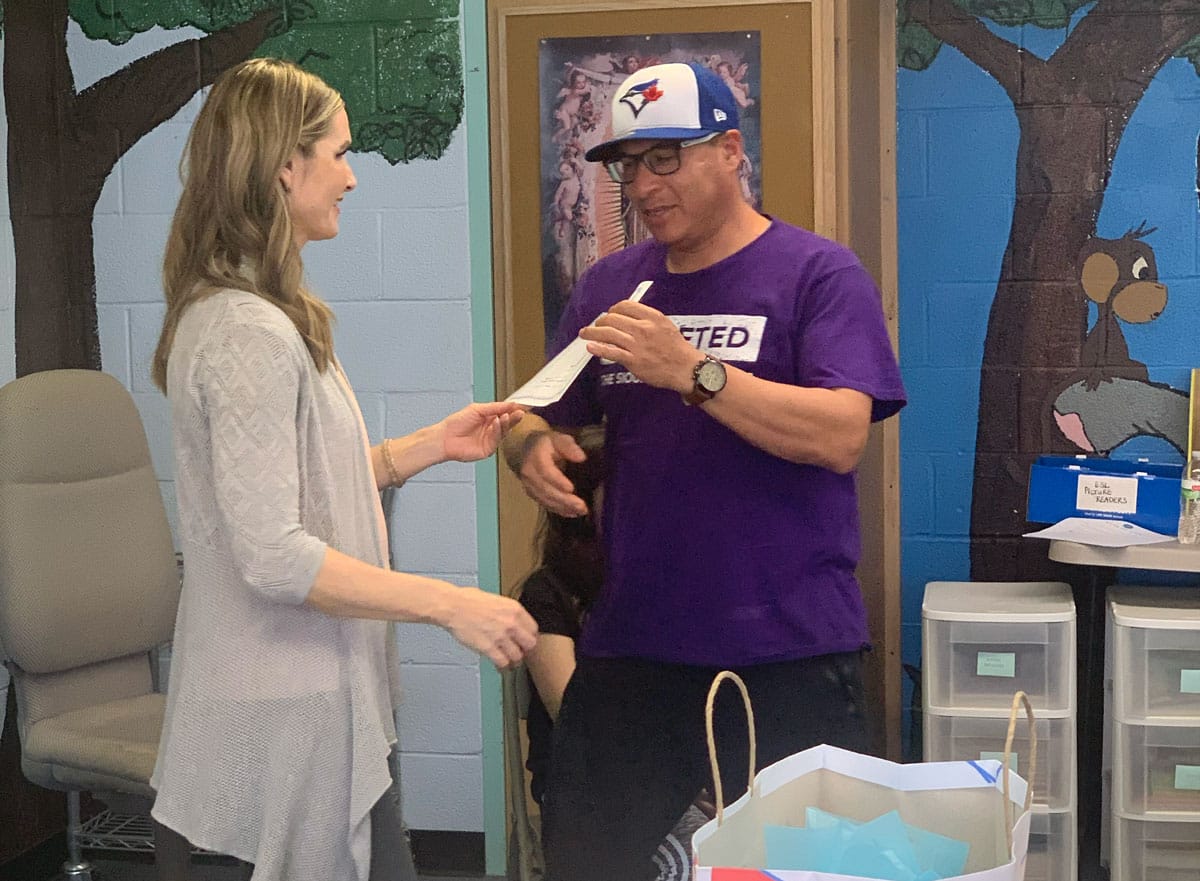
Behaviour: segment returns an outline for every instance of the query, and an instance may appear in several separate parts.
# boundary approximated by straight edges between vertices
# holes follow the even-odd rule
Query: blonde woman
[[[167,310],[153,366],[154,380],[171,401],[184,582],[176,628],[165,724],[154,778],[161,875],[186,878],[186,842],[252,863],[254,881],[375,881],[413,876],[388,757],[395,745],[392,621],[432,622],[502,667],[518,662],[535,643],[536,625],[514,600],[389,569],[379,492],[438,462],[489,457],[520,412],[508,404],[472,404],[426,429],[370,447],[355,398],[333,352],[330,308],[304,287],[301,251],[307,243],[336,236],[341,201],[357,184],[347,159],[351,134],[343,99],[320,79],[287,62],[258,58],[233,67],[216,82],[191,131],[185,157],[184,188],[171,228],[163,265]]]

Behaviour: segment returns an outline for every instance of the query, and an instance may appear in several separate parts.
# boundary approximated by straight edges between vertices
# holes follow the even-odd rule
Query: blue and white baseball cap
[[[694,62],[661,64],[645,67],[626,78],[617,89],[612,100],[612,138],[588,150],[584,157],[589,161],[604,161],[613,157],[615,144],[632,139],[691,139],[738,128],[739,118],[735,100],[727,85],[713,70]]]

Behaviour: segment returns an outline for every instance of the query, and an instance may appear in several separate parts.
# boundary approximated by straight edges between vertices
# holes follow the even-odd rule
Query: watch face
[[[726,380],[726,372],[723,364],[717,361],[707,360],[699,366],[695,377],[698,385],[703,389],[711,394],[718,392],[724,387]]]

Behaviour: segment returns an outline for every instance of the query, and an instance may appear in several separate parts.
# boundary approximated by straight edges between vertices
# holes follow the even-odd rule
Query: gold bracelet
[[[399,487],[404,482],[400,478],[390,451],[390,437],[381,443],[381,450],[385,466],[387,470],[390,485],[394,487]]]

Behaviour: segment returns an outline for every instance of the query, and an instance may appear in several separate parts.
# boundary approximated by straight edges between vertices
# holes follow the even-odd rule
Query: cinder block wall
[[[910,400],[901,434],[902,512],[902,656],[905,664],[921,665],[921,606],[925,582],[969,579],[969,530],[980,369],[987,321],[1013,212],[1017,129],[1011,103],[999,85],[948,47],[943,47],[932,67],[919,73],[901,69],[898,81],[898,172],[901,362]],[[904,676],[906,698],[902,713],[907,755],[913,755],[913,745],[907,743],[915,721],[910,712],[911,682]]]

